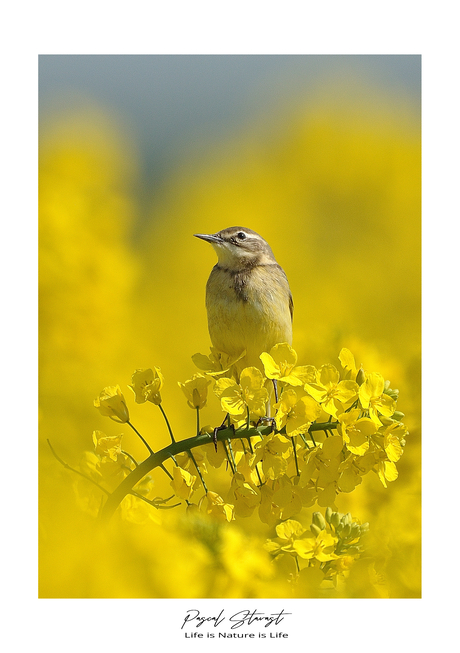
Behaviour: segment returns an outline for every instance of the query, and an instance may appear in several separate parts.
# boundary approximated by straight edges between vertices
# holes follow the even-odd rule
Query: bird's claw
[[[232,429],[234,433],[235,429],[234,424],[230,424],[229,426],[225,423],[224,423],[219,426],[214,428],[213,433],[213,442],[215,447],[216,453],[217,451],[217,436],[218,432],[222,430],[226,430],[228,428]]]

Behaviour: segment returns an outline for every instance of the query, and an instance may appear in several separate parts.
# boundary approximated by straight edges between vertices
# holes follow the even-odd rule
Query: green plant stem
[[[154,453],[154,452],[151,448],[147,442],[143,437],[132,424],[129,420],[128,424],[134,431],[139,437],[148,449],[150,453],[150,455],[148,459],[147,457],[147,461]],[[172,476],[163,464],[159,465],[172,481],[173,480]]]
[[[300,473],[298,465],[298,461],[297,456],[295,438],[293,437],[291,437],[292,446],[293,450],[294,457],[296,470],[296,475],[300,477]]]
[[[156,500],[151,500],[138,493],[132,490],[128,493],[139,499],[158,509],[172,509],[181,505],[180,503],[175,504],[168,506],[162,505],[160,504],[165,504],[166,500],[162,500],[159,502],[154,501]]]
[[[127,423],[137,435],[141,440],[147,448],[149,450],[150,454],[153,454],[154,453],[152,449],[148,443],[140,433],[128,419]]]
[[[230,440],[231,439],[227,439],[227,442],[223,440],[223,444],[225,452],[233,474],[237,473],[236,472],[236,466],[233,455],[233,451],[231,447]],[[228,441],[228,446],[227,444]]]
[[[188,450],[187,452],[194,464],[201,481],[204,489],[207,494],[208,490],[200,469],[193,454],[191,450]]]
[[[261,487],[263,485],[259,470],[257,465],[259,464],[257,462],[255,465],[255,470],[258,477],[259,483],[259,487]],[[254,454],[254,450],[250,439],[249,438],[248,442],[251,454]]]
[[[125,455],[134,463],[136,467],[138,466],[138,462],[135,459],[131,454],[124,450],[121,450],[121,453]]]
[[[96,487],[109,496],[111,495],[110,491],[109,491],[98,483],[98,482],[94,480],[90,477],[76,469],[72,467],[60,458],[55,451],[50,442],[47,438],[47,442],[51,451],[53,455],[62,466],[67,469],[77,474],[95,485]]]
[[[170,435],[173,444],[174,443],[176,442],[170,425],[169,421],[163,408],[161,404],[162,403],[158,404],[158,405],[162,414],[164,418]]]
[[[105,521],[109,520],[122,500],[144,476],[157,467],[161,466],[165,460],[181,453],[189,451],[196,447],[211,444],[213,440],[213,434],[205,433],[200,434],[180,441],[173,442],[166,447],[152,454],[136,467],[109,496],[101,512],[101,518]],[[243,428],[236,430],[232,428],[223,429],[217,432],[217,441],[224,441],[243,438],[249,441],[253,437],[261,437],[269,435],[272,431],[272,426],[252,427],[248,429],[244,426]],[[308,431],[313,431],[336,428],[336,423],[331,424],[327,423],[323,424],[313,423]]]

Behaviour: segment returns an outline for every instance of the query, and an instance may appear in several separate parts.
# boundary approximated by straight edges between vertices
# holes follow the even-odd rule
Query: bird
[[[214,348],[234,359],[246,352],[234,365],[237,377],[245,367],[256,367],[263,371],[260,355],[279,343],[292,344],[293,299],[286,273],[278,263],[268,242],[260,235],[249,228],[233,226],[212,234],[194,234],[194,236],[211,244],[216,252],[218,259],[210,274],[206,287],[206,304],[209,334]]]

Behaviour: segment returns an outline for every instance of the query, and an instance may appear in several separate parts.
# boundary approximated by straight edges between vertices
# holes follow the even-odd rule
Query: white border
[[[451,362],[458,335],[458,203],[452,200],[458,184],[457,22],[452,2],[441,1],[424,9],[421,4],[402,0],[388,2],[261,2],[234,0],[230,2],[132,2],[128,4],[84,0],[78,3],[44,2],[4,8],[5,33],[2,56],[4,156],[6,162],[2,225],[4,249],[11,251],[2,259],[4,359],[2,394],[5,416],[24,414],[24,395],[28,395],[24,423],[6,423],[5,434],[16,459],[25,456],[32,482],[36,479],[33,445],[36,428],[34,387],[24,388],[24,375],[36,379],[36,142],[37,54],[64,54],[422,54],[423,78],[423,228],[424,288],[423,333],[424,355],[424,579],[423,600],[333,601],[295,600],[295,613],[302,612],[287,643],[355,651],[355,647],[399,651],[435,645],[439,649],[457,640],[450,588],[456,587],[456,488],[446,487],[458,475],[458,446],[439,425],[441,396],[447,418],[458,403],[447,370],[451,364],[458,376],[458,360]],[[7,629],[2,637],[24,651],[45,645],[48,651],[82,651],[153,649],[182,642],[176,620],[184,610],[203,601],[167,600],[98,600],[97,606],[86,600],[37,600],[36,595],[36,504],[30,494],[34,487],[16,488],[17,468],[4,472],[3,522],[6,527],[4,562],[7,572],[4,592]],[[257,601],[266,612],[290,601]],[[205,600],[206,608],[214,611],[229,602]],[[12,462],[5,453],[4,468]]]

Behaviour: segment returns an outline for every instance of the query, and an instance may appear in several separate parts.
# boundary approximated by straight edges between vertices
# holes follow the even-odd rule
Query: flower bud
[[[351,531],[351,525],[349,524],[345,524],[340,531],[340,535],[341,539],[349,539],[349,538]]]
[[[346,513],[348,514],[343,515],[341,520],[342,524],[347,525],[351,525],[352,521],[352,516],[350,512]]]
[[[363,368],[361,366],[356,377],[356,383],[360,386],[364,382],[365,378],[365,373]]]
[[[400,411],[395,411],[392,417],[393,417],[393,419],[399,422],[400,421],[405,417],[405,414]]]
[[[353,525],[352,523],[350,534],[350,539],[353,540],[359,537],[360,537],[361,532],[360,525],[355,523]]]
[[[325,517],[326,521],[330,524],[331,522],[331,518],[333,513],[331,507],[327,507],[326,511],[325,512]]]
[[[384,394],[388,395],[389,396],[396,401],[398,401],[397,400],[399,396],[399,390],[397,389],[391,389],[389,386],[390,381],[386,381],[385,384],[384,390]]]
[[[335,513],[332,513],[330,522],[334,527],[337,531],[337,529],[340,523],[342,515],[338,512],[333,512]]]
[[[320,530],[324,530],[326,527],[326,522],[323,516],[320,512],[314,512],[312,516],[312,521]]]
[[[313,522],[310,527],[310,529],[315,536],[319,535],[320,534],[322,529],[315,524]]]
[[[346,550],[347,555],[354,556],[354,555],[358,555],[361,553],[361,549],[360,548],[356,546],[351,546],[353,547],[348,547]]]

